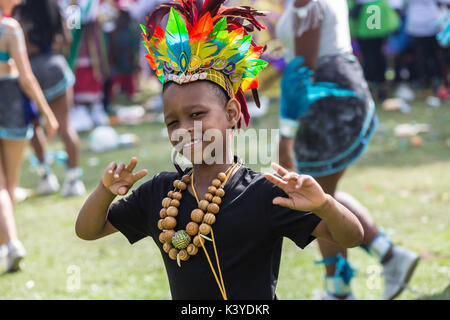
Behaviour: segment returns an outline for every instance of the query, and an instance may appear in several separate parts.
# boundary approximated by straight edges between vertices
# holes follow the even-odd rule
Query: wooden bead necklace
[[[235,163],[224,172],[220,172],[216,178],[212,180],[211,186],[208,188],[208,192],[204,195],[204,199],[199,201],[193,185],[193,171],[183,176],[181,180],[176,180],[172,183],[175,189],[168,192],[167,197],[162,200],[162,208],[160,211],[160,218],[158,221],[158,228],[162,231],[159,236],[159,240],[163,245],[163,250],[168,254],[171,259],[176,260],[179,266],[181,266],[181,261],[187,261],[193,255],[197,254],[199,247],[203,245],[204,239],[212,241],[208,236],[212,231],[212,226],[216,220],[216,215],[220,210],[219,206],[225,193],[223,187],[231,174],[240,163]],[[186,225],[186,229],[177,231],[174,230],[177,224],[176,218],[182,197],[182,191],[187,190],[188,183],[192,183],[192,188],[198,203],[198,208],[191,211],[191,221]]]
[[[160,211],[160,219],[158,221],[158,228],[162,231],[159,236],[160,243],[163,243],[163,249],[169,256],[173,260],[177,260],[178,267],[181,267],[181,261],[186,261],[192,256],[198,253],[200,246],[204,251],[220,291],[224,300],[227,300],[227,298],[220,266],[212,226],[216,220],[216,215],[219,211],[219,206],[225,193],[223,187],[231,175],[242,164],[239,162],[232,164],[225,172],[220,172],[216,178],[212,180],[212,184],[205,195],[203,200],[199,200],[194,185],[194,174],[192,170],[189,174],[183,176],[181,180],[176,180],[173,182],[174,190],[168,192],[167,197],[162,200],[162,208]],[[182,191],[186,190],[189,183],[190,183],[199,207],[191,212],[191,222],[188,223],[185,230],[174,231],[177,223],[176,218],[182,197]],[[203,238],[212,241],[220,279],[220,282],[215,271],[208,253],[205,247]],[[211,239],[208,236],[211,232]],[[194,237],[192,241],[190,237]]]

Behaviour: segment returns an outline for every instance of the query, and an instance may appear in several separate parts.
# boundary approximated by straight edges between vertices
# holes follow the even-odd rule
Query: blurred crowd
[[[145,24],[147,15],[163,1],[159,0],[51,0],[38,2],[43,4],[53,2],[58,6],[63,23],[62,40],[58,38],[62,35],[55,32],[50,51],[63,55],[73,73],[73,88],[67,108],[69,127],[78,132],[87,131],[97,126],[113,124],[111,101],[120,94],[125,97],[125,101],[133,103],[143,84],[154,83],[157,92],[160,87],[145,58],[146,50],[142,44],[140,24]],[[374,98],[380,102],[393,97],[411,101],[416,95],[427,99],[427,103],[434,106],[439,105],[440,101],[450,99],[448,72],[450,57],[449,49],[439,44],[436,35],[442,31],[443,19],[449,13],[450,0],[348,0],[348,16],[354,53],[360,61]],[[263,24],[268,28],[258,36],[258,42],[267,45],[263,58],[272,66],[260,76],[262,89],[272,86],[280,77],[286,64],[281,43],[275,36],[276,25],[288,1],[250,0],[229,0],[226,5],[249,5],[266,12]],[[79,151],[78,138],[67,127],[61,133],[66,146],[70,168],[78,168],[72,175],[81,181],[81,173],[78,166]],[[44,162],[45,145],[43,135],[39,130],[39,125],[35,122],[35,133],[32,144],[42,167]],[[43,170],[43,194],[59,189],[48,169]],[[47,41],[43,35],[48,30],[34,26],[28,42]],[[69,191],[67,195],[78,195],[86,192],[81,184],[75,191]],[[152,109],[161,110],[161,101],[154,99]],[[27,45],[28,55],[33,56],[33,46]],[[39,73],[38,66],[41,62],[34,62],[33,71]],[[49,62],[44,58],[41,69]],[[130,114],[140,110],[129,108]],[[34,17],[35,21],[39,21],[39,17]]]
[[[450,98],[448,78],[448,67],[450,59],[449,49],[439,46],[436,36],[441,30],[441,26],[437,21],[448,12],[449,0],[348,0],[349,10],[349,19],[355,55],[359,58],[374,96],[377,100],[382,101],[395,95],[408,98],[418,94],[424,97],[435,97],[442,100]],[[76,1],[58,0],[70,27],[74,12],[70,6],[76,5],[80,8],[81,22],[81,29],[72,29],[72,45],[67,56],[78,80],[75,85],[75,105],[71,112],[74,118],[83,120],[73,122],[78,131],[88,130],[95,125],[107,123],[108,119],[106,115],[112,98],[118,93],[123,93],[131,100],[139,89],[139,78],[152,76],[145,58],[145,48],[141,45],[139,24],[145,24],[145,16],[162,1],[158,0],[82,0]],[[254,1],[230,1],[233,5],[246,3],[269,13],[265,23],[268,28],[263,41],[268,44],[266,58],[277,67],[278,75],[282,72],[284,64],[280,55],[270,53],[277,50],[269,46],[277,44],[273,31],[278,17],[282,14],[284,1],[252,0]],[[374,4],[379,9],[372,9]],[[392,88],[399,89],[395,93]]]
[[[448,84],[448,65],[450,57],[448,48],[441,47],[436,38],[442,27],[438,20],[446,15],[450,1],[446,0],[395,0],[383,1],[351,0],[349,4],[349,16],[355,54],[359,57],[364,70],[366,79],[371,83],[375,97],[383,100],[389,96],[388,83],[393,82],[401,87],[417,90],[424,96],[437,96],[441,99],[449,99]],[[381,21],[377,21],[370,16],[376,13],[369,6],[375,3],[381,8]]]
[[[63,197],[84,195],[86,191],[83,183],[78,132],[90,130],[96,126],[112,124],[111,101],[119,95],[124,96],[127,102],[134,102],[144,83],[158,83],[147,62],[139,24],[145,24],[147,15],[164,0],[0,0],[3,34],[0,40],[0,67],[1,93],[0,108],[4,139],[0,149],[7,160],[2,168],[8,188],[0,189],[0,204],[3,214],[0,219],[4,241],[0,243],[0,253],[9,251],[8,271],[20,269],[18,263],[26,253],[17,237],[13,216],[15,198],[24,198],[16,193],[21,163],[27,140],[33,137],[31,141],[40,171],[41,180],[37,189],[38,194],[54,193],[60,190]],[[374,98],[380,102],[394,96],[407,100],[413,99],[416,94],[427,99],[428,104],[437,105],[443,100],[450,99],[448,72],[450,57],[449,49],[436,38],[449,16],[450,0],[348,0],[348,15],[354,53],[360,61]],[[270,62],[271,70],[262,74],[261,87],[279,80],[286,64],[283,57],[283,48],[275,35],[276,24],[289,0],[230,0],[224,4],[237,5],[249,5],[268,14],[262,23],[268,28],[258,37],[258,42],[267,46],[263,59]],[[67,165],[63,186],[59,186],[58,180],[50,168],[46,143],[37,108],[46,120],[48,137],[58,132],[65,146],[65,154],[52,154]],[[26,107],[25,117],[21,120],[22,94]],[[126,113],[141,113],[138,109],[127,108]],[[161,102],[156,99],[155,104],[161,109]],[[12,105],[18,106],[15,114]]]

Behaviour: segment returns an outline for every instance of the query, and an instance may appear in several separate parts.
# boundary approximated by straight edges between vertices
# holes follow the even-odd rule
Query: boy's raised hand
[[[281,178],[275,176],[269,173],[264,174],[265,178],[273,183],[283,190],[289,197],[288,198],[282,197],[277,197],[273,199],[273,204],[275,204],[301,211],[314,211],[324,206],[327,200],[327,196],[321,187],[313,177],[307,175],[303,175],[293,172],[289,172],[278,164],[272,163],[271,166],[281,177]]]
[[[134,183],[141,179],[146,175],[147,175],[148,171],[144,169],[137,172],[133,173],[137,163],[137,160],[134,156],[126,167],[124,163],[117,164],[116,162],[111,162],[106,169],[102,181],[103,185],[112,193],[115,195],[124,195],[130,190]]]

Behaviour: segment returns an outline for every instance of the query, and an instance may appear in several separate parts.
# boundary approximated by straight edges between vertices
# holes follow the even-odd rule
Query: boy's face
[[[203,163],[211,156],[216,157],[215,161],[224,161],[223,156],[226,151],[228,135],[230,135],[231,130],[237,123],[240,117],[240,105],[234,98],[227,102],[217,91],[218,88],[213,84],[207,81],[198,81],[192,83],[180,85],[172,83],[167,87],[163,94],[164,116],[169,138],[174,147],[193,163]],[[224,152],[218,156],[217,151]]]

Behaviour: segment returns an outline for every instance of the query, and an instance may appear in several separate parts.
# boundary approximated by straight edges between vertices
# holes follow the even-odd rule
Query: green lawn
[[[368,207],[377,223],[382,226],[395,242],[420,252],[422,259],[410,283],[411,291],[405,291],[398,299],[450,299],[450,102],[436,109],[426,106],[422,100],[414,103],[410,114],[377,110],[380,120],[377,131],[366,153],[348,170],[341,184],[341,189],[350,193]],[[16,215],[19,234],[28,251],[24,272],[0,275],[0,299],[170,299],[167,278],[159,252],[151,239],[147,238],[132,246],[127,241],[120,233],[94,242],[89,242],[78,239],[74,231],[76,216],[86,197],[63,199],[57,195],[29,199],[17,206]],[[97,154],[88,151],[87,134],[82,135],[82,163],[87,190],[92,190],[99,181],[104,168],[110,161],[128,161],[131,156],[137,156],[140,161],[137,167],[149,169],[148,179],[161,170],[174,170],[169,161],[170,149],[167,139],[161,135],[163,124],[155,122],[133,126],[122,126],[116,128],[119,133],[133,132],[140,137],[140,143],[135,147]],[[314,265],[314,261],[321,259],[316,242],[301,251],[291,241],[285,240],[277,292],[280,299],[313,299],[322,289],[323,267]],[[376,274],[378,265],[375,259],[367,255],[360,249],[352,249],[349,254],[351,263],[359,272],[353,283],[354,293],[358,299],[378,299],[382,292],[383,282]],[[422,134],[423,145],[415,148],[405,139],[398,139],[393,136],[393,128],[400,123],[410,123],[415,121],[429,123],[432,131]],[[258,128],[277,128],[277,105],[274,101],[267,116],[254,122]],[[21,187],[34,188],[39,178],[29,169],[29,163],[25,160],[21,180]],[[62,149],[61,141],[57,140],[51,143],[51,149]],[[63,167],[54,166],[55,171],[62,177]]]

